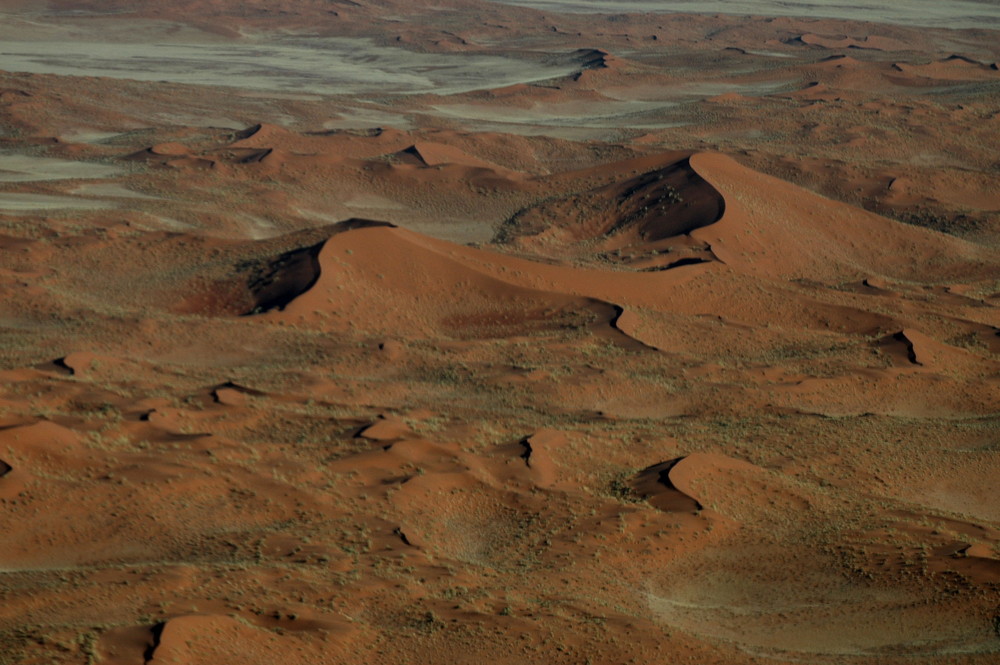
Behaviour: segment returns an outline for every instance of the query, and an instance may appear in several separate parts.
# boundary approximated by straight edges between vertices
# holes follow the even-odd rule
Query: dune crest
[[[941,277],[973,274],[984,261],[994,261],[995,257],[983,248],[950,236],[907,225],[830,200],[769,176],[746,169],[724,155],[702,153],[691,157],[692,168],[721,192],[728,203],[725,214],[716,224],[692,231],[692,237],[709,244],[725,263],[736,269],[765,277],[789,279],[802,278],[830,281],[865,278],[874,275],[914,280],[924,271],[920,266],[932,263],[938,266]]]

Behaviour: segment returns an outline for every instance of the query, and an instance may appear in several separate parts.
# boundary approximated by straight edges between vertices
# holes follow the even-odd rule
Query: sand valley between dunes
[[[781,665],[992,665],[1000,660],[1000,21],[995,2],[679,2],[307,0],[0,1],[0,589],[0,665],[270,665],[450,663]]]

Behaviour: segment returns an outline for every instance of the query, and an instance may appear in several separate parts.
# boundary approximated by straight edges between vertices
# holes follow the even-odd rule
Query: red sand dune
[[[724,262],[737,268],[765,276],[827,280],[849,279],[874,274],[903,278],[916,277],[924,265],[934,264],[942,277],[971,271],[983,262],[995,258],[992,252],[949,236],[926,231],[863,212],[788,185],[762,174],[753,173],[722,155],[695,155],[691,165],[708,182],[718,189],[727,200],[726,214],[715,225],[695,231],[692,236],[711,245],[713,252]],[[892,257],[907,257],[897,261]]]

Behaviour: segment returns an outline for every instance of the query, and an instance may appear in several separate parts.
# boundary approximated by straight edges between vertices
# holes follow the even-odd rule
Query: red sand
[[[52,29],[162,41],[173,32],[218,45],[280,42],[286,36],[362,37],[424,53],[520,58],[527,81],[498,87],[483,70],[480,90],[458,94],[317,95],[46,74],[0,73],[0,159],[9,154],[120,166],[117,177],[5,178],[0,193],[0,378],[0,663],[607,663],[988,665],[1000,654],[1000,521],[996,416],[1000,409],[1000,196],[996,191],[995,33],[905,28],[828,20],[710,16],[561,15],[464,0],[439,3],[129,3],[125,13],[105,3],[59,1],[26,24],[28,7],[13,7],[11,31]],[[14,202],[58,196],[111,201],[103,210],[14,208]],[[565,76],[529,81],[539,61],[568,63]],[[13,159],[0,173],[25,173]]]

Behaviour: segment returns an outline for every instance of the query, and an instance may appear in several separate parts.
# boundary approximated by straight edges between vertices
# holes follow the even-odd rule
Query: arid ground
[[[1000,10],[992,2],[866,4],[734,2],[728,15],[725,3],[436,0],[0,0],[0,663],[30,665],[611,664],[782,665],[990,665],[1000,660]]]

